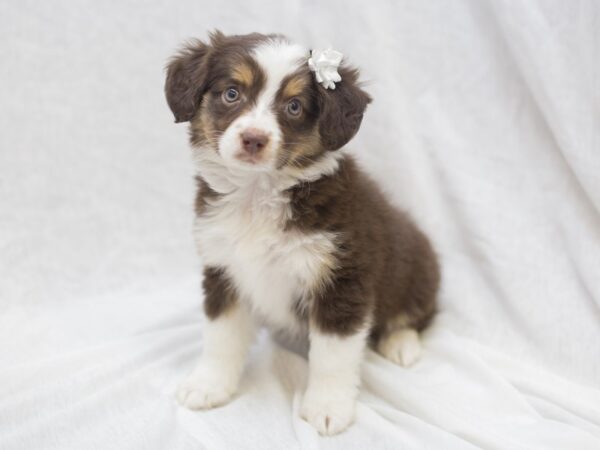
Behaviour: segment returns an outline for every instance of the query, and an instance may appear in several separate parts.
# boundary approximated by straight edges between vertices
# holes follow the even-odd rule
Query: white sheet
[[[0,6],[0,449],[185,448],[473,448],[600,449],[600,7],[595,2],[408,2],[266,2],[90,2],[25,2],[12,0]],[[191,236],[193,184],[185,127],[174,125],[162,94],[163,65],[178,43],[215,27],[228,32],[281,31],[311,46],[332,43],[360,67],[375,100],[351,148],[398,203],[411,211],[432,236],[443,260],[444,276],[440,316],[425,338],[425,356],[414,368],[402,369],[369,352],[364,368],[356,425],[340,436],[322,439],[296,415],[306,372],[306,361],[262,337],[254,348],[239,396],[230,405],[208,412],[191,412],[177,407],[172,392],[201,349],[202,322],[199,271]]]

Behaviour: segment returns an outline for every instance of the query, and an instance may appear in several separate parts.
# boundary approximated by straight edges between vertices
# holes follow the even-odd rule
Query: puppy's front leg
[[[342,336],[321,331],[318,326],[311,324],[310,335],[309,368],[309,379],[302,406],[301,415],[323,435],[332,435],[341,432],[351,424],[354,418],[355,404],[360,382],[360,369],[367,337],[366,327],[352,334]]]
[[[248,350],[255,336],[256,328],[248,310],[240,303],[223,273],[215,269],[206,269],[204,282],[205,298],[204,308],[207,318],[204,329],[203,349],[201,359],[190,375],[180,384],[177,394],[178,403],[191,409],[204,409],[222,405],[230,399],[237,389],[243,371]]]

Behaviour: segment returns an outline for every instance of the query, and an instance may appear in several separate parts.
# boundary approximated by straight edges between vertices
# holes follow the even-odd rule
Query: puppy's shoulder
[[[362,171],[356,161],[351,156],[347,155],[339,160],[339,167],[334,173],[323,176],[317,180],[298,184],[289,190],[292,216],[288,224],[289,228],[310,229],[326,229],[333,230],[356,219],[356,214],[371,211],[386,201],[375,183],[366,173]]]

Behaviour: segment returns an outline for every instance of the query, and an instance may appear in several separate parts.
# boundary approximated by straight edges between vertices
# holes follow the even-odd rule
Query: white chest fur
[[[335,237],[332,233],[320,232],[308,234],[293,230],[284,230],[285,223],[291,216],[289,197],[267,177],[257,176],[254,180],[210,202],[203,214],[196,219],[195,234],[198,250],[205,265],[223,267],[235,285],[242,300],[248,303],[252,311],[264,322],[274,328],[300,334],[304,327],[295,311],[298,306],[305,306],[309,291],[322,281],[334,264]]]

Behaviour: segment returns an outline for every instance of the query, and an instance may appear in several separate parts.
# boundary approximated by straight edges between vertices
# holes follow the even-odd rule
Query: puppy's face
[[[358,130],[369,96],[357,86],[357,71],[343,67],[338,68],[342,78],[334,90],[327,90],[317,83],[308,67],[309,51],[289,42],[281,36],[252,34],[243,36],[226,36],[218,32],[211,35],[210,45],[195,41],[174,57],[169,65],[165,89],[168,102],[177,122],[190,121],[191,141],[195,147],[218,154],[224,165],[249,170],[275,171],[289,168],[300,169],[310,166],[329,151],[337,150],[350,140]]]

